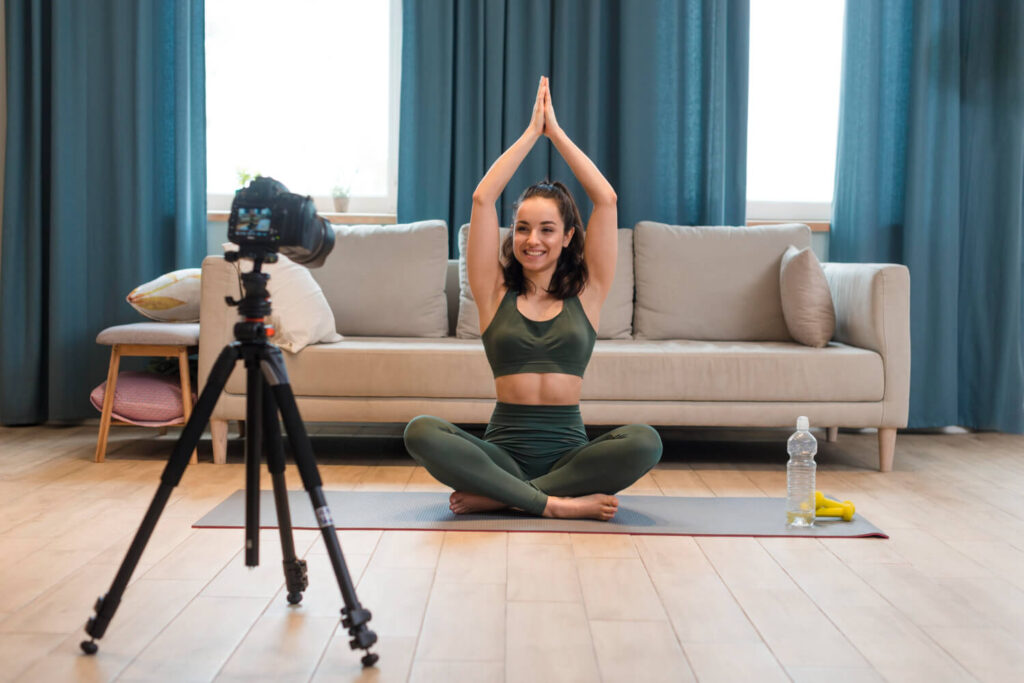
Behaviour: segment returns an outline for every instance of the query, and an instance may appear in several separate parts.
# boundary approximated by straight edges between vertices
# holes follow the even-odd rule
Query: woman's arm
[[[596,298],[598,308],[603,302],[611,286],[615,271],[618,247],[617,195],[612,187],[596,166],[569,138],[557,123],[549,90],[546,89],[544,134],[549,137],[583,187],[594,206],[587,228],[584,246],[584,256],[589,272],[587,290],[596,289]]]
[[[529,127],[494,163],[474,190],[467,251],[467,271],[470,287],[479,308],[481,320],[481,332],[489,321],[498,303],[495,299],[504,281],[498,257],[499,239],[499,223],[495,203],[523,160],[544,132],[544,97],[548,80],[542,76]]]

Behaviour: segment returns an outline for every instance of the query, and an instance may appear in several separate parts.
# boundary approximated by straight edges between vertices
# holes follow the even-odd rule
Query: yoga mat
[[[741,498],[711,497],[619,496],[619,510],[611,521],[546,519],[511,510],[457,516],[448,509],[448,492],[324,491],[337,529],[362,529],[608,533],[708,536],[761,536],[830,538],[841,537],[889,537],[858,513],[850,523],[839,520],[817,520],[814,527],[796,530],[785,527],[785,498]],[[243,528],[245,514],[244,491],[239,489],[194,524],[194,528]],[[288,491],[293,527],[297,529],[319,529],[306,491]],[[277,528],[277,521],[272,491],[261,491],[260,528]]]

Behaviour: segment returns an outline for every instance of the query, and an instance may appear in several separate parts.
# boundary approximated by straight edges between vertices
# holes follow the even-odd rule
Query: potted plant
[[[250,181],[262,175],[260,172],[251,172],[245,168],[237,168],[236,170],[239,186],[243,187],[247,186]]]
[[[350,196],[350,187],[347,185],[343,185],[339,184],[334,186],[331,193],[333,198],[334,208],[337,213],[344,213],[348,211]]]

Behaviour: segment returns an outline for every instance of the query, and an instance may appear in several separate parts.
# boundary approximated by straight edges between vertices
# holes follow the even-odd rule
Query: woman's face
[[[543,271],[549,268],[554,269],[562,249],[570,243],[574,230],[573,228],[566,233],[557,202],[553,199],[544,197],[532,197],[523,201],[518,210],[514,227],[513,249],[515,258],[519,261],[525,271]]]

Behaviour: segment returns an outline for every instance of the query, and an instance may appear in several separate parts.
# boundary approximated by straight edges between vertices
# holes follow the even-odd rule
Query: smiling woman
[[[503,277],[516,292],[524,292],[534,284],[524,277],[524,263],[530,270],[543,271],[548,265],[554,268],[547,290],[557,299],[580,294],[589,276],[584,256],[584,242],[583,223],[575,201],[563,183],[546,181],[527,188],[514,204],[515,226],[502,245]],[[598,321],[594,319],[595,329]]]
[[[467,273],[478,308],[484,348],[495,378],[497,403],[482,440],[440,418],[420,415],[407,425],[404,442],[412,457],[440,481],[455,489],[450,500],[451,511],[461,514],[511,507],[547,517],[612,519],[619,503],[613,495],[636,481],[659,461],[663,449],[657,432],[647,425],[627,425],[589,442],[579,408],[583,377],[595,344],[600,311],[614,277],[617,248],[617,197],[612,187],[590,159],[567,136],[556,120],[547,78],[541,77],[529,127],[495,162],[474,191],[467,252]],[[503,259],[496,258],[499,236],[496,201],[528,153],[543,135],[550,139],[594,204],[584,240],[583,220],[571,193],[562,183],[546,181],[527,187],[515,204],[514,227],[502,246]]]

